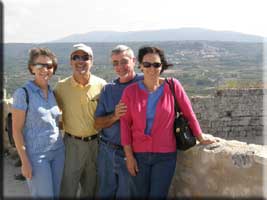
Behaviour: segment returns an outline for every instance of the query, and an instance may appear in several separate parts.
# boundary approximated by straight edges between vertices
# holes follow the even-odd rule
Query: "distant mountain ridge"
[[[263,42],[264,37],[236,32],[230,31],[216,31],[207,29],[199,28],[181,28],[179,29],[167,29],[157,30],[135,31],[124,32],[110,31],[92,31],[87,33],[81,34],[75,34],[56,40],[49,42],[56,42],[60,43],[67,42],[130,42],[153,41],[179,41],[192,40],[215,41],[220,41],[243,42]]]

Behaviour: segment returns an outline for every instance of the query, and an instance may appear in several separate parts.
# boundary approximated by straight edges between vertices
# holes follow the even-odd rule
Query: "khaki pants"
[[[61,186],[61,197],[74,198],[76,197],[79,185],[81,186],[80,197],[85,198],[95,198],[97,190],[97,168],[96,163],[98,147],[97,139],[92,140],[87,142],[70,137],[66,135],[64,136],[65,150],[65,158],[64,171]]]

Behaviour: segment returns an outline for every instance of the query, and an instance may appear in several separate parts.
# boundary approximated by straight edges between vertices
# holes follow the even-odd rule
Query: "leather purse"
[[[174,98],[174,105],[175,113],[174,126],[173,130],[176,140],[176,145],[178,150],[182,150],[184,151],[192,147],[196,144],[196,139],[194,135],[193,136],[192,131],[189,126],[188,122],[186,118],[184,118],[183,114],[180,110],[178,102],[175,94],[175,90],[173,78],[169,79],[169,81],[166,77],[166,83],[168,84]]]

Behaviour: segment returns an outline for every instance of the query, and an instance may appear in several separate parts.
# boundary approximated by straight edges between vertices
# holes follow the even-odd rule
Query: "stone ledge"
[[[263,145],[247,144],[248,143],[231,140],[225,140],[220,138],[216,138],[219,142],[209,145],[197,145],[193,148],[185,152],[179,151],[177,157],[177,161],[176,170],[170,190],[169,197],[180,197],[226,197],[235,198],[242,197],[258,197],[262,198],[264,194],[263,187],[264,178],[263,177],[267,164],[267,146]],[[206,137],[214,137],[210,135],[205,134]]]

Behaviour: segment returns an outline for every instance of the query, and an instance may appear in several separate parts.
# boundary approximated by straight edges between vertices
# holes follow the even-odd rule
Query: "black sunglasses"
[[[33,66],[39,69],[43,68],[52,69],[54,67],[53,64],[41,63],[36,63],[34,64],[33,65]]]
[[[152,65],[154,68],[158,68],[161,67],[162,63],[155,62],[155,63],[146,62],[142,62],[143,66],[146,68],[150,68]]]
[[[72,58],[72,60],[77,61],[87,61],[91,59],[91,56],[87,55],[80,56],[78,55],[73,55]]]

